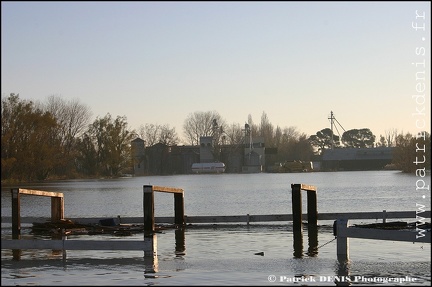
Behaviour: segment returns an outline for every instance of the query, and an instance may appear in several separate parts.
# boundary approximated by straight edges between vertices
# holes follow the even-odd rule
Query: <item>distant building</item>
[[[247,173],[251,173],[262,172],[265,165],[265,150],[264,139],[261,137],[252,138],[248,139],[244,147],[244,163],[242,168],[242,172]]]
[[[141,176],[145,174],[145,149],[144,142],[145,141],[140,138],[136,138],[136,139],[132,141],[131,145],[132,153],[133,167],[133,171],[134,175],[139,176]]]
[[[200,163],[206,163],[213,162],[215,161],[213,153],[214,148],[213,137],[211,136],[207,136],[203,137],[200,137]]]
[[[199,147],[195,146],[172,146],[171,148],[170,159],[171,163],[170,165],[172,169],[172,174],[188,174],[192,173],[192,164],[200,161],[200,152]]]
[[[383,169],[386,165],[391,163],[393,159],[393,155],[394,147],[378,147],[376,148],[347,148],[325,149],[322,155],[321,167],[320,169],[325,171],[334,170],[378,170]]]

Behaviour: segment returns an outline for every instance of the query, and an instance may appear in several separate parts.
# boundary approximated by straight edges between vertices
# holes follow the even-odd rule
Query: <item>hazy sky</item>
[[[130,127],[136,129],[143,123],[168,124],[183,138],[183,124],[188,115],[195,112],[217,111],[229,124],[236,123],[243,125],[251,114],[254,123],[259,123],[263,111],[274,126],[287,127],[294,126],[301,132],[311,135],[324,128],[330,127],[329,118],[331,110],[345,130],[368,128],[378,137],[390,130],[417,133],[419,123],[426,121],[426,130],[430,131],[430,32],[431,25],[430,2],[179,2],[15,2],[1,1],[1,88],[2,98],[14,92],[24,99],[45,101],[52,94],[68,99],[77,99],[92,109],[93,119],[110,113],[113,117],[126,116]]]

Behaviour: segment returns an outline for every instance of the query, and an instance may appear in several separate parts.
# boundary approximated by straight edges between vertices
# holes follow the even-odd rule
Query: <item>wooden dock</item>
[[[317,226],[318,221],[334,221],[338,239],[338,255],[348,259],[348,238],[352,237],[387,240],[391,240],[416,241],[412,231],[405,234],[373,229],[369,232],[363,228],[348,227],[348,220],[360,219],[379,220],[386,224],[387,219],[410,219],[418,222],[419,214],[415,211],[395,211],[335,213],[318,213],[317,206],[316,187],[302,184],[292,184],[292,213],[283,214],[215,216],[186,216],[184,210],[184,190],[179,188],[143,185],[143,217],[121,217],[121,223],[143,224],[144,235],[142,240],[68,240],[64,232],[60,234],[60,238],[54,238],[50,240],[27,240],[21,239],[21,223],[43,223],[49,221],[54,222],[64,220],[64,198],[62,193],[57,193],[42,191],[15,188],[11,190],[12,194],[12,217],[2,217],[1,225],[11,223],[12,233],[12,239],[1,239],[2,249],[12,249],[18,259],[21,249],[43,249],[64,250],[143,250],[145,257],[149,256],[154,258],[157,254],[157,241],[155,224],[170,224],[176,228],[176,236],[179,230],[181,241],[178,245],[184,246],[184,230],[190,226],[240,223],[248,225],[263,222],[284,222],[288,225],[292,224],[294,236],[294,257],[303,257],[303,220],[308,222],[309,251],[311,256],[316,256],[318,239]],[[20,195],[51,196],[51,218],[21,217],[20,212]],[[174,194],[174,216],[166,217],[155,217],[154,202],[154,192],[166,192]],[[97,224],[107,218],[67,218],[71,221],[83,224]],[[301,190],[307,191],[307,214],[302,214],[301,203]],[[422,219],[431,217],[431,211],[424,211],[420,214]],[[424,238],[422,237],[419,242],[430,242],[430,229]]]

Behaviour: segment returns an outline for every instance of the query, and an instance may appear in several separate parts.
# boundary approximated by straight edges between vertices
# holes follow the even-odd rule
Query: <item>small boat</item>
[[[192,166],[192,173],[224,173],[225,171],[225,164],[221,162],[212,162],[208,163],[193,163]]]

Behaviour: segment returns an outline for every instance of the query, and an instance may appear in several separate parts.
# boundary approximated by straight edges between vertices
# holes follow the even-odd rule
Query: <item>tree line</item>
[[[20,182],[58,178],[113,177],[126,173],[132,173],[131,148],[131,141],[137,137],[143,138],[146,148],[158,143],[170,146],[178,145],[181,141],[175,129],[167,125],[143,123],[137,130],[131,129],[128,125],[126,116],[113,117],[108,113],[103,117],[98,117],[91,123],[91,109],[77,100],[66,100],[57,96],[51,96],[43,103],[20,99],[18,94],[11,93],[7,98],[2,98],[1,137],[1,179]],[[223,145],[239,145],[245,143],[245,139],[249,136],[262,138],[266,148],[278,150],[272,159],[281,162],[287,160],[310,160],[329,148],[358,147],[392,146],[396,148],[395,157],[397,167],[406,172],[414,172],[418,166],[413,162],[419,142],[418,138],[408,133],[402,134],[393,129],[385,135],[380,135],[379,143],[375,142],[376,136],[368,129],[355,129],[347,131],[340,137],[327,128],[319,131],[314,135],[309,136],[301,132],[295,127],[287,127],[273,126],[264,111],[258,124],[254,123],[250,114],[244,126],[237,123],[228,124],[216,111],[196,112],[188,114],[183,124],[183,132],[186,145],[199,145],[200,136],[213,136],[215,155],[218,148]],[[426,158],[425,167],[430,170],[430,134],[426,132],[424,137],[420,139],[424,143]]]

